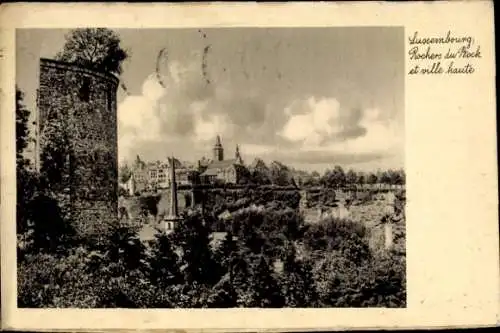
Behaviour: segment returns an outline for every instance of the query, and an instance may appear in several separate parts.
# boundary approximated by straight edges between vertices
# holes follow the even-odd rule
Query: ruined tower
[[[84,235],[100,235],[105,227],[114,223],[118,218],[117,131],[117,106],[116,95],[119,81],[114,75],[84,68],[73,64],[46,59],[40,59],[39,86],[37,99],[38,153],[40,173],[46,177],[48,189],[57,197],[64,216],[72,220],[78,232]]]
[[[224,160],[224,150],[222,146],[220,137],[221,136],[217,135],[215,144],[213,150],[213,156],[214,154],[213,160],[216,161],[220,161]]]

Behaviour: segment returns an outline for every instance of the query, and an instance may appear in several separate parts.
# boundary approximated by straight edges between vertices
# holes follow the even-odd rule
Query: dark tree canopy
[[[112,30],[104,28],[82,28],[72,30],[66,37],[66,42],[62,51],[55,57],[59,60],[77,64],[88,68],[95,69],[100,71],[113,73],[118,75],[122,73],[121,63],[128,57],[127,51],[121,48],[120,43],[121,41],[118,35]]]
[[[23,100],[24,98],[24,93],[16,87],[16,158],[18,162],[22,162],[23,158],[22,154],[27,147],[30,141],[29,134],[28,122],[30,113],[24,104]]]
[[[127,164],[124,164],[120,166],[118,171],[119,177],[120,182],[124,184],[125,183],[129,180],[131,176],[133,171],[131,169]]]

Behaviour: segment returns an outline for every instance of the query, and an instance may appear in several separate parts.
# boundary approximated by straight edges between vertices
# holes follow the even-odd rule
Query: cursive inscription
[[[411,65],[408,75],[415,75],[466,74],[473,74],[476,70],[476,66],[475,61],[481,57],[481,48],[472,36],[461,36],[455,35],[452,31],[448,31],[444,34],[440,36],[423,36],[416,30],[408,39],[409,44],[408,55]]]

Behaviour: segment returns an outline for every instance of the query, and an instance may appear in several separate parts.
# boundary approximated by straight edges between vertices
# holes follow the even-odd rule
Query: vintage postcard
[[[13,329],[101,329],[264,330],[277,331],[378,328],[382,329],[493,325],[498,321],[499,286],[493,2],[478,2],[409,3],[275,4],[112,5],[94,4],[9,5],[0,7],[2,180],[1,184],[2,326]]]

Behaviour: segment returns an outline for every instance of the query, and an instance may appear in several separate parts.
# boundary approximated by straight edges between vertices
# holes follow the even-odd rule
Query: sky
[[[404,30],[397,27],[329,27],[325,28],[243,28],[173,29],[115,29],[130,57],[124,62],[118,93],[118,144],[120,161],[129,161],[139,154],[143,160],[165,160],[168,155],[194,162],[203,156],[210,157],[216,134],[221,136],[226,158],[232,158],[238,143],[244,161],[250,163],[256,156],[267,162],[274,160],[302,169],[323,171],[336,165],[357,170],[400,168],[404,167]],[[25,94],[25,104],[34,111],[38,74],[39,58],[52,58],[62,49],[68,29],[21,29],[16,33],[16,83]]]

